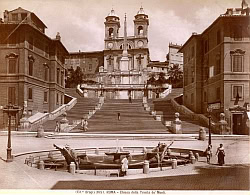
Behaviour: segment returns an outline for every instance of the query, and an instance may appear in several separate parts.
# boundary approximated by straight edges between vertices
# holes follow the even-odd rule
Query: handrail
[[[77,98],[75,98],[66,94],[64,94],[68,97],[72,98],[70,102],[59,107],[50,113],[41,113],[39,112],[34,115],[33,115],[26,120],[25,122],[28,123],[27,128],[31,129],[29,130],[33,130],[35,129],[40,125],[49,120],[53,120],[65,112],[71,109],[77,102]]]

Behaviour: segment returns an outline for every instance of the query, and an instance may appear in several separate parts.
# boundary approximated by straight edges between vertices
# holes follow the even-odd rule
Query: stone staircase
[[[171,103],[171,99],[176,97],[183,93],[183,89],[181,88],[174,88],[176,89],[172,89],[172,93],[170,93],[167,97],[154,100],[148,100],[148,103],[151,109],[156,111],[156,114],[162,115],[162,120],[165,121],[173,121],[175,118],[175,113],[177,112],[174,108]],[[182,122],[182,133],[185,134],[196,134],[199,132],[199,128],[201,124],[198,121],[194,120],[190,120],[189,117],[184,115],[180,114],[180,119]]]
[[[65,91],[66,94],[71,96],[77,98],[77,102],[75,106],[70,110],[67,113],[67,117],[66,117],[69,121],[69,123],[70,125],[79,123],[82,117],[86,116],[89,112],[91,110],[95,109],[96,104],[98,103],[98,99],[96,98],[84,98],[77,93],[75,88],[66,88]],[[60,116],[55,119],[56,120],[51,120],[47,121],[44,125],[44,130],[47,131],[52,131],[52,133],[55,129],[56,121],[59,121],[64,117]]]
[[[87,132],[100,133],[140,133],[147,134],[152,133],[150,134],[159,133],[169,133],[164,125],[159,121],[155,121],[153,117],[148,113],[150,112],[145,111],[142,105],[142,99],[133,99],[131,104],[128,100],[120,99],[105,99],[105,102],[101,109],[96,112],[89,120],[89,127],[88,125],[89,131]],[[121,118],[122,119],[118,120],[118,113],[120,113]]]

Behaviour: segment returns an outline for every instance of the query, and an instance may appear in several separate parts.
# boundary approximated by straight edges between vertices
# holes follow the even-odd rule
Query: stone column
[[[179,116],[179,113],[175,113],[175,119],[172,123],[172,125],[173,133],[177,134],[181,134],[182,133],[182,129],[181,124],[182,123],[180,119],[179,118],[180,114]]]

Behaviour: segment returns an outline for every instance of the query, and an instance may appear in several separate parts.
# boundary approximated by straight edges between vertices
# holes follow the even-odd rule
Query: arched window
[[[113,37],[114,33],[113,35],[114,29],[113,28],[109,28],[108,32],[109,30],[109,37]]]
[[[139,26],[138,29],[138,35],[143,35],[143,26]]]

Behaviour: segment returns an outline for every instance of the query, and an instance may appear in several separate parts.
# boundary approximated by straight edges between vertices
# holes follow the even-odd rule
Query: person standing
[[[86,132],[88,129],[88,123],[87,119],[82,119],[81,125],[83,130]]]
[[[121,164],[121,170],[122,176],[127,175],[128,165],[128,156],[126,156],[122,159]]]
[[[210,164],[210,162],[212,155],[212,146],[209,145],[205,152],[206,157],[207,159],[207,163]]]
[[[216,155],[218,155],[218,163],[221,167],[224,163],[225,165],[225,159],[224,161],[225,153],[224,149],[223,144],[220,144],[220,145],[217,149]]]
[[[58,132],[60,132],[60,125],[58,121],[56,121],[55,133],[56,132],[60,133]]]
[[[117,113],[118,118],[119,122],[121,118],[120,112]]]

